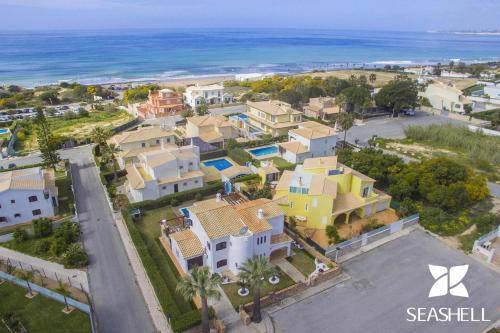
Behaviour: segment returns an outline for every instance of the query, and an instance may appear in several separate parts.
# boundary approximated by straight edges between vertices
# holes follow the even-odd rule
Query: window
[[[143,147],[146,147],[146,143],[142,142],[144,143],[141,143],[142,148]]]
[[[182,164],[180,167],[179,165],[179,169],[183,169],[183,168]]]
[[[370,189],[369,187],[365,187],[363,190],[363,197],[368,197],[368,196]]]
[[[166,190],[166,186],[162,186],[162,189],[165,190]]]
[[[16,218],[21,217],[21,214],[19,213],[17,213],[13,216]]]
[[[34,202],[38,201],[38,200],[37,196],[31,196],[28,198],[29,202]]]
[[[216,265],[217,265],[217,268],[223,267],[227,265],[227,260],[225,259],[218,261]]]
[[[312,207],[317,207],[318,203],[318,199],[317,198],[313,198],[315,199],[312,199]]]
[[[290,201],[290,205],[289,203],[291,209],[292,207],[293,209],[293,201]]]
[[[160,144],[160,140],[158,138],[156,141],[156,144]]]
[[[194,183],[197,184],[200,182],[197,180],[195,180]]]
[[[7,218],[3,216],[0,216],[0,222],[7,222]]]
[[[33,216],[36,216],[41,215],[41,210],[39,209],[34,210],[32,212]]]
[[[189,162],[189,166],[193,166],[193,162]]]
[[[221,242],[217,244],[216,245],[216,251],[222,250],[226,248],[227,247],[227,243],[225,242]]]
[[[11,199],[11,202],[12,204],[16,202],[15,201],[14,199]]]
[[[268,242],[267,241],[267,236],[264,236],[264,243]]]
[[[170,143],[170,138],[168,138],[166,139],[167,143]]]
[[[187,182],[185,182],[184,181],[183,186],[187,186]]]
[[[207,247],[209,251],[211,250],[211,246],[209,242],[207,240]]]
[[[257,240],[257,245],[260,245],[260,237],[258,237]]]
[[[306,203],[304,208],[306,212],[307,210],[308,212],[308,204]]]

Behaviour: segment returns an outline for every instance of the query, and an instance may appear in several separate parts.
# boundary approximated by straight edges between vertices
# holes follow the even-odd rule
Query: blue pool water
[[[189,212],[187,208],[181,208],[180,210],[186,218],[189,218]]]
[[[258,148],[249,150],[250,153],[258,157],[266,155],[274,154],[278,152],[278,148],[275,146],[267,146],[269,147]]]
[[[9,132],[9,130],[4,128],[3,128],[1,129],[0,130],[0,134],[5,134]]]
[[[239,114],[238,117],[243,120],[249,119],[248,118],[248,116],[244,114]]]
[[[233,166],[232,163],[225,159],[216,159],[218,160],[214,160],[203,162],[204,165],[208,167],[210,166],[214,166],[218,171],[221,171]]]

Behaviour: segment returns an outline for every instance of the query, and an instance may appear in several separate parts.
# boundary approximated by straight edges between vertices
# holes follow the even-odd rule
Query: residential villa
[[[442,70],[440,75],[441,77],[452,78],[467,78],[471,76],[471,74],[467,73],[461,73],[450,70],[451,71],[443,70]]]
[[[138,106],[136,110],[136,115],[141,118],[146,119],[162,117],[176,115],[184,109],[183,99],[182,95],[177,93],[170,89],[164,89],[157,91],[149,91],[148,98],[147,102]]]
[[[8,171],[0,173],[0,227],[9,226],[27,222],[37,218],[47,217],[51,217],[55,215],[55,208],[58,204],[58,190],[55,184],[54,172],[51,170],[45,170],[39,167]]]
[[[280,172],[277,167],[276,167],[272,161],[268,161],[264,160],[260,162],[260,166],[257,168],[255,168],[256,174],[258,174],[260,179],[260,183],[263,185],[264,184],[278,183],[280,176]]]
[[[157,199],[163,196],[175,193],[203,187],[204,183],[203,179],[204,174],[200,169],[200,162],[199,147],[192,145],[180,147],[171,146],[151,151],[142,152],[137,157],[139,162],[133,163],[126,168],[127,172],[127,180],[125,186],[130,195],[130,199],[134,202]]]
[[[419,66],[417,67],[405,67],[403,71],[408,74],[423,75],[431,75],[433,74],[434,68],[431,66]]]
[[[176,147],[175,144],[176,137],[175,133],[171,130],[161,126],[149,126],[147,127],[138,127],[137,129],[130,131],[122,132],[114,136],[107,141],[108,144],[115,144],[120,150],[116,157],[118,163],[122,169],[127,165],[138,161],[138,155],[144,152],[148,152],[170,147]]]
[[[184,103],[194,109],[199,106],[205,103],[209,105],[213,104],[232,103],[234,98],[229,94],[224,94],[224,86],[222,82],[218,84],[213,84],[201,86],[197,84],[193,86],[188,86],[184,94]]]
[[[276,188],[275,200],[280,200],[280,206],[285,212],[287,216],[295,217],[298,221],[306,221],[306,228],[325,229],[327,225],[349,223],[350,217],[355,215],[362,218],[370,216],[377,212],[389,209],[391,197],[373,188],[375,180],[337,162],[337,156],[322,157],[306,159],[303,164],[296,167],[295,171],[284,171]]]
[[[291,163],[302,163],[305,159],[314,157],[331,156],[335,155],[335,149],[338,138],[337,137],[336,132],[333,128],[314,121],[299,123],[298,128],[290,130],[288,133],[288,142],[280,143],[278,145],[280,154],[282,158]]]
[[[465,112],[468,106],[472,107],[472,102],[469,98],[464,95],[462,91],[449,84],[447,84],[437,81],[428,85],[427,86],[425,91],[419,93],[419,96],[427,98],[434,109],[437,109],[442,111],[461,112]]]
[[[310,98],[308,105],[304,107],[304,114],[308,117],[324,120],[330,120],[336,115],[340,112],[340,107],[335,104],[335,98],[331,97],[319,97],[315,98]]]
[[[302,121],[302,112],[299,111],[292,108],[290,104],[279,101],[262,101],[260,102],[247,102],[247,111],[241,119],[239,126],[247,137],[261,136],[263,134],[269,134],[275,137],[287,135],[289,130],[296,128]]]
[[[291,254],[291,245],[292,239],[284,233],[284,213],[277,203],[268,199],[259,199],[234,205],[224,200],[219,193],[216,198],[197,202],[186,208],[189,228],[175,233],[169,233],[169,229],[164,226],[162,234],[169,242],[173,254],[183,270],[187,272],[195,266],[208,266],[211,272],[221,274],[229,270],[233,274],[237,275],[243,263],[254,256],[269,258],[288,256]]]
[[[238,137],[238,131],[226,117],[221,115],[210,115],[197,116],[186,118],[187,121],[186,126],[186,138],[193,138],[198,137],[205,142],[222,148],[224,141],[229,139]]]

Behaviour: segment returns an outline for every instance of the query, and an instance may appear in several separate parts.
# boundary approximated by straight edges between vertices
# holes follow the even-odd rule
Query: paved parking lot
[[[304,332],[333,332],[337,333],[352,332],[395,332],[399,333],[414,332],[430,333],[445,332],[464,333],[481,332],[491,323],[479,322],[469,323],[445,322],[407,322],[407,307],[452,307],[473,307],[479,311],[484,307],[486,319],[494,321],[500,319],[500,274],[488,268],[471,258],[447,246],[418,228],[408,235],[397,239],[343,264],[344,271],[352,277],[349,281],[271,314],[277,327],[277,332],[295,333]],[[428,264],[451,266],[469,264],[469,270],[463,281],[469,293],[469,298],[465,298],[447,295],[442,297],[428,298],[429,290],[435,281],[428,270]]]

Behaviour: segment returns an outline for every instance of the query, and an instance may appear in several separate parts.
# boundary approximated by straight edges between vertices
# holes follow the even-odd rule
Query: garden
[[[303,249],[299,250],[297,249],[293,249],[293,254],[285,259],[294,266],[307,278],[311,273],[315,271],[316,267],[315,260],[313,256]]]
[[[2,321],[0,324],[0,332],[18,332],[21,325],[29,332],[38,333],[47,333],[45,332],[58,333],[68,332],[77,333],[91,333],[91,328],[89,316],[85,313],[76,309],[68,314],[62,312],[64,305],[46,297],[39,295],[31,299],[26,297],[27,290],[12,283],[8,282],[4,282],[0,287],[0,299],[5,301],[0,302],[0,314]]]

